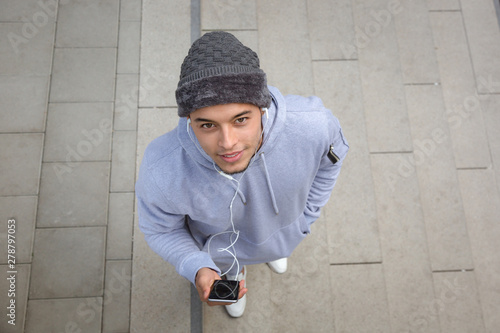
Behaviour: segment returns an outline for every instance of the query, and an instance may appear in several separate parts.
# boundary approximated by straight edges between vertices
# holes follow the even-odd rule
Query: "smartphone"
[[[239,289],[239,281],[229,280],[216,280],[213,285],[208,300],[214,302],[229,302],[233,303],[238,301]]]

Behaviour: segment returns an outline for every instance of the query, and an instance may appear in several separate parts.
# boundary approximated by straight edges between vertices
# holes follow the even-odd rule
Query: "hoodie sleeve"
[[[176,268],[177,272],[194,284],[197,271],[201,268],[207,267],[217,271],[220,275],[220,271],[211,258],[208,253],[201,251],[189,230],[184,215],[172,213],[175,211],[155,181],[153,173],[148,169],[146,165],[142,165],[136,185],[136,190],[139,226],[140,230],[144,233],[145,239],[151,249]]]
[[[308,225],[311,225],[315,220],[319,218],[321,212],[321,208],[326,204],[329,199],[341,169],[341,167],[349,148],[348,144],[342,132],[338,119],[332,115],[333,120],[329,119],[329,123],[332,124],[333,130],[331,128],[329,138],[331,141],[325,149],[325,151],[321,158],[320,165],[309,192],[305,210],[304,213]],[[333,145],[333,152],[340,158],[335,164],[329,159],[327,155],[330,144]],[[327,112],[331,115],[330,111]]]

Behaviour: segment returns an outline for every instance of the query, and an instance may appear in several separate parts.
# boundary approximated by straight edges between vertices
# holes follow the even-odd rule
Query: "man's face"
[[[231,174],[241,172],[247,168],[252,157],[260,146],[261,142],[261,111],[256,105],[246,104],[232,103],[201,108],[194,111],[190,114],[191,124],[193,130],[201,146],[204,150],[215,162],[219,168],[227,174]]]

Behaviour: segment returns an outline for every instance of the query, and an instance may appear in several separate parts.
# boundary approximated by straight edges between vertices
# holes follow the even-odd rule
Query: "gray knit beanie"
[[[180,79],[176,92],[176,98],[178,106],[178,116],[187,117],[192,111],[204,107],[232,103],[246,103],[255,105],[261,108],[269,107],[271,100],[271,96],[267,86],[266,74],[260,69],[258,55],[249,48],[245,46],[234,36],[226,32],[219,31],[207,33],[193,43],[181,67]]]

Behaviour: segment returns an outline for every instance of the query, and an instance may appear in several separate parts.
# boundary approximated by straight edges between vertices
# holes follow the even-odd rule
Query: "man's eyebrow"
[[[251,113],[251,111],[249,110],[245,110],[247,111],[244,111],[238,114],[233,117],[233,121],[235,119],[237,119],[247,114]]]
[[[250,110],[246,110],[236,115],[232,118],[232,120],[237,119],[251,112]],[[215,121],[209,119],[203,118],[195,118],[194,121],[197,122],[204,122],[215,123]]]
[[[196,122],[208,122],[213,123],[214,121],[208,119],[202,118],[197,118],[193,120]]]

